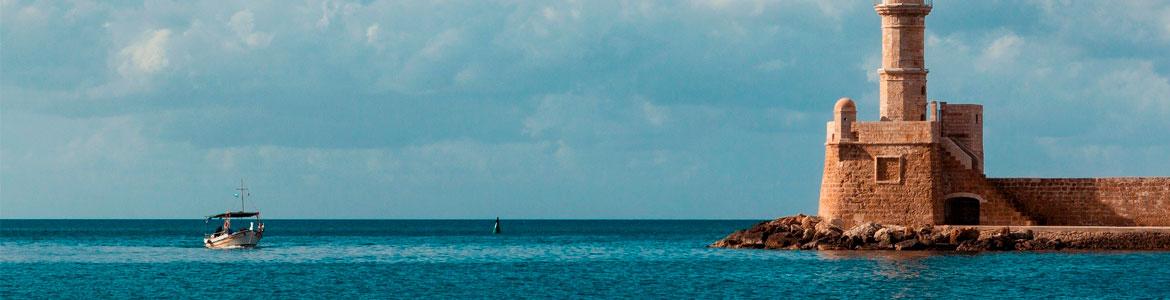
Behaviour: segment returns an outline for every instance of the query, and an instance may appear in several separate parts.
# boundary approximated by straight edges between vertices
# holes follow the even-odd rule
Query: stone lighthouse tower
[[[878,0],[875,6],[876,12],[881,16],[882,28],[882,64],[878,72],[880,76],[880,121],[926,121],[926,80],[928,71],[924,66],[924,40],[925,18],[932,8],[930,0]]]
[[[834,120],[827,124],[825,166],[822,181],[818,212],[822,217],[842,219],[846,224],[870,221],[887,224],[941,224],[945,208],[940,202],[944,183],[940,175],[944,172],[939,149],[942,128],[936,120],[927,118],[926,83],[927,70],[924,65],[924,40],[925,18],[932,8],[931,0],[875,0],[874,9],[881,16],[882,40],[882,65],[878,72],[880,76],[880,120],[876,122],[858,121],[856,104],[850,98],[840,98],[834,109]]]

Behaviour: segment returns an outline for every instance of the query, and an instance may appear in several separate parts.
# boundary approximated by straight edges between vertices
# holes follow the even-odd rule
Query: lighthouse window
[[[926,88],[924,85],[921,89],[921,95],[926,95]]]
[[[875,180],[879,183],[889,183],[896,184],[901,182],[902,168],[902,160],[900,156],[879,157],[881,156],[875,158]]]

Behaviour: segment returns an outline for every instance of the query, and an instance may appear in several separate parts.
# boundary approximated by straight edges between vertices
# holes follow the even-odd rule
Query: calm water
[[[518,297],[757,298],[813,297],[817,298],[962,297],[1003,297],[1170,298],[1170,252],[1081,252],[953,254],[933,253],[780,251],[705,249],[706,245],[733,230],[750,226],[754,221],[503,221],[504,235],[490,235],[491,221],[419,221],[385,220],[370,221],[268,220],[266,236],[259,249],[207,250],[199,243],[205,225],[199,220],[0,220],[0,298],[136,298],[150,296],[177,296],[187,298],[394,298],[417,297],[505,298]]]

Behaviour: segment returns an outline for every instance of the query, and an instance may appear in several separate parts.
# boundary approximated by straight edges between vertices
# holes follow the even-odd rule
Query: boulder
[[[959,228],[952,230],[949,239],[949,243],[959,245],[966,241],[976,240],[979,239],[980,234],[979,230],[974,228],[966,227],[964,228]]]
[[[817,244],[815,241],[811,241],[813,242],[807,242],[796,245],[798,250],[811,250],[816,248]]]
[[[814,236],[814,240],[825,243],[836,241],[842,236],[842,232],[837,230],[827,229],[823,231],[817,231]]]
[[[799,241],[784,234],[773,234],[768,236],[767,240],[763,243],[763,247],[767,249],[782,249],[794,245],[799,245]]]
[[[804,232],[801,238],[801,240],[805,242],[812,241],[816,235],[816,231],[812,228],[805,228]]]
[[[835,230],[839,232],[843,232],[844,221],[837,219],[829,219],[827,220],[823,220],[814,225],[814,229],[820,232],[831,230]]]
[[[911,229],[903,226],[895,225],[889,225],[884,227],[889,230],[887,231],[890,233],[891,243],[896,243],[904,240],[912,236],[914,231]]]
[[[1006,227],[983,231],[970,227],[947,226],[935,227],[930,225],[914,226],[883,225],[866,222],[843,231],[842,220],[799,215],[759,223],[747,229],[736,231],[713,243],[708,247],[737,248],[803,249],[839,250],[850,249],[937,250],[979,251],[996,250],[1124,249],[1170,249],[1170,234],[1153,232],[1124,233],[1104,232],[1085,232],[1073,231],[1056,234],[1046,232],[1038,234],[1029,230],[1012,230]]]
[[[876,242],[880,244],[892,244],[897,242],[893,240],[893,235],[889,228],[881,228],[874,233],[873,237]]]
[[[819,217],[813,216],[809,216],[802,219],[801,220],[801,224],[800,222],[801,227],[808,229],[815,228],[815,226],[821,222],[821,218]]]
[[[957,251],[984,251],[989,249],[989,246],[985,239],[982,241],[978,240],[969,240],[961,243],[954,249]]]
[[[894,245],[894,249],[898,251],[911,250],[916,250],[920,247],[917,239],[909,239],[904,241],[899,242]]]
[[[931,234],[930,239],[933,244],[948,244],[957,245],[957,243],[951,243],[951,234],[947,232],[935,232]]]
[[[750,232],[745,232],[739,235],[738,238],[740,242],[738,246],[740,248],[764,248],[765,244],[765,236],[763,232],[752,232],[748,231]]]
[[[866,242],[870,241],[878,230],[882,229],[881,225],[871,222],[867,222],[856,226],[843,233],[843,235],[853,237],[857,237],[861,238],[862,242]]]

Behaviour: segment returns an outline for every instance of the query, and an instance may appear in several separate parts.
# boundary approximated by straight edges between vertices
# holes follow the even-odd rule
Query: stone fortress
[[[880,121],[858,121],[856,104],[849,98],[841,98],[834,107],[834,119],[827,124],[825,159],[818,213],[821,217],[841,219],[848,226],[865,222],[910,225],[1170,226],[1170,177],[1080,178],[988,178],[984,170],[982,105],[927,101],[927,71],[924,61],[924,39],[925,19],[933,7],[931,0],[875,0],[874,6],[882,21],[882,64],[880,70]]]

